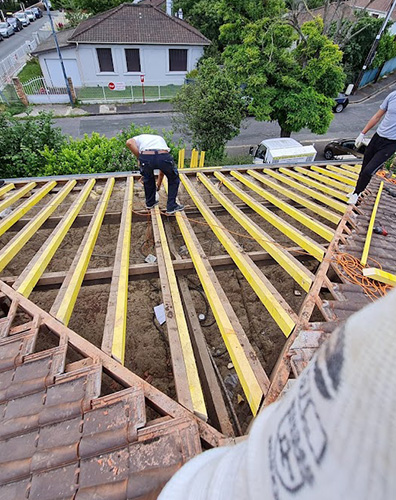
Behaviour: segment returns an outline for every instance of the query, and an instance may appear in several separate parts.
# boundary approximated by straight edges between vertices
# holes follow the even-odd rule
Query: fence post
[[[68,77],[67,79],[69,84],[72,100],[73,104],[75,104],[77,99],[74,86],[72,81],[71,77]]]
[[[29,102],[26,94],[20,81],[18,77],[13,77],[12,79],[17,95],[20,100],[25,106],[29,106]]]
[[[102,87],[104,100],[104,102],[107,102],[107,100],[105,92],[105,86],[102,84],[101,83]]]

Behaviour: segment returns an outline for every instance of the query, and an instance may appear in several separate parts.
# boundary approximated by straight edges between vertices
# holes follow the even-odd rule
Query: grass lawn
[[[77,93],[78,99],[82,101],[87,100],[94,100],[103,101],[108,100],[115,101],[125,99],[141,101],[143,98],[142,86],[126,86],[126,89],[121,91],[111,90],[106,86],[98,86],[96,87],[83,87],[77,89]],[[180,88],[180,86],[172,85],[168,85],[166,86],[145,86],[144,88],[146,100],[164,100],[173,98]]]
[[[18,75],[17,75],[21,82],[21,83],[25,83],[35,78],[42,77],[42,72],[39,63],[37,59],[33,59],[26,64]]]

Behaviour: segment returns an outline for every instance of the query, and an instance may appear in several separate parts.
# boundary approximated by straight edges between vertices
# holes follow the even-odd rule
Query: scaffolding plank
[[[295,170],[312,178],[337,189],[348,193],[351,191],[351,187],[338,181],[324,175],[315,171],[308,169],[310,168],[299,167],[295,167]]]
[[[342,213],[343,214],[348,206],[332,198],[312,189],[301,184],[295,181],[284,175],[282,175],[275,171],[270,169],[265,169],[264,172],[265,174],[269,175],[279,181],[284,183],[297,190],[304,193],[328,206],[329,206]]]
[[[312,231],[320,236],[328,242],[332,240],[334,232],[331,228],[309,216],[300,210],[294,207],[288,203],[279,199],[268,191],[260,187],[250,179],[237,172],[232,172],[231,175],[247,186],[268,201],[283,211],[283,212],[299,222]],[[307,241],[307,245],[318,244],[311,239],[312,238],[304,237]],[[241,195],[245,192],[239,190]],[[324,255],[324,249],[322,249]]]
[[[6,194],[9,191],[13,189],[15,189],[15,185],[12,183],[7,183],[2,187],[0,189],[0,198]]]
[[[100,231],[105,213],[108,205],[115,181],[115,178],[109,178],[101,197],[98,202],[96,209],[75,257],[50,311],[51,314],[64,324],[68,324],[80,290],[94,247]]]
[[[216,188],[204,174],[198,174],[199,179],[216,199],[225,207],[228,212],[255,240],[263,249],[267,251],[282,268],[306,291],[308,291],[314,279],[314,275],[309,271],[293,256],[286,251],[269,235],[265,232],[239,209],[217,188]],[[241,190],[221,174],[216,176],[228,189],[239,197],[266,219],[274,215],[248,195]],[[301,233],[302,244],[304,244],[312,246],[312,241],[306,243],[304,237]],[[279,230],[282,226],[282,220],[279,216]]]
[[[36,186],[36,182],[30,182],[7,198],[0,202],[0,213],[22,197],[30,191]]]
[[[248,170],[247,172],[248,174],[269,187],[277,191],[283,195],[293,200],[317,214],[335,224],[337,224],[341,220],[341,216],[314,202],[302,196],[297,193],[290,190],[275,182],[268,178],[268,176],[253,170]]]
[[[157,205],[153,211],[152,223],[164,304],[166,315],[166,321],[173,368],[178,401],[203,419],[207,420],[207,412],[190,337],[175,273],[173,266],[160,211]]]
[[[188,219],[181,214],[177,212],[176,219],[197,273],[231,359],[253,414],[256,414],[263,396],[267,392],[269,385],[269,380],[248,339],[229,301],[194,232]]]
[[[6,266],[23,247],[26,243],[36,232],[50,216],[62,202],[77,183],[77,181],[73,180],[67,183],[62,189],[31,221],[13,238],[6,244],[0,252],[0,272]]]
[[[289,336],[295,325],[296,315],[284,299],[260,270],[240,247],[227,230],[207,207],[201,197],[193,186],[190,180],[182,173],[181,180],[185,188],[195,204],[210,227],[238,267],[267,310],[286,336]]]
[[[27,200],[20,206],[14,210],[13,210],[11,214],[5,218],[0,222],[0,235],[4,234],[9,228],[32,208],[40,201],[55,187],[57,183],[55,181],[51,181],[46,184],[36,193]]]
[[[133,188],[134,184],[133,177],[127,177],[123,203],[122,214],[118,238],[113,271],[106,317],[102,342],[102,350],[122,364],[124,364],[125,354],[126,329],[128,291],[128,278],[131,234],[133,195]]]
[[[328,169],[316,166],[312,166],[311,169],[317,172],[341,182],[344,184],[354,187],[356,185],[356,181],[346,176],[328,170]]]
[[[61,222],[46,240],[40,249],[21,274],[13,286],[18,292],[28,298],[39,278],[43,273],[57,250],[61,244],[72,224],[88,197],[96,181],[94,179],[88,181],[76,200],[71,206],[64,216]]]
[[[359,176],[357,172],[344,168],[347,166],[343,165],[340,167],[333,165],[326,165],[326,169],[330,170],[337,173],[341,174],[347,177],[349,177],[355,180],[357,180]]]
[[[279,171],[280,172],[294,178],[299,181],[304,183],[329,195],[342,201],[346,202],[348,199],[346,195],[335,189],[331,188],[313,180],[307,175],[300,174],[291,169],[284,168],[280,168]]]
[[[384,184],[383,180],[380,184],[376,198],[373,208],[369,224],[366,235],[366,239],[363,250],[362,255],[360,262],[362,266],[365,266],[367,263],[368,256],[374,225],[379,204]]]

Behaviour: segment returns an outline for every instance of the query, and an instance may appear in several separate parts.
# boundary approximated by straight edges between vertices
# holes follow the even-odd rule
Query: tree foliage
[[[223,156],[226,142],[239,134],[240,125],[244,116],[244,106],[240,89],[227,71],[219,67],[213,59],[209,58],[202,62],[194,82],[183,86],[174,101],[175,110],[180,113],[178,125],[186,134],[191,134],[193,146],[205,151],[209,159],[216,160]]]
[[[235,77],[237,82],[245,84],[247,94],[250,98],[249,111],[259,120],[279,121],[282,136],[287,136],[306,127],[318,135],[326,132],[332,120],[333,97],[343,88],[345,76],[340,63],[343,55],[338,47],[322,34],[323,25],[317,20],[306,23],[300,28],[300,39],[292,27],[280,18],[267,17],[253,23],[247,24],[240,32],[240,38],[233,44],[227,46],[224,52],[224,64]]]
[[[62,8],[69,12],[83,11],[86,13],[94,15],[111,9],[123,3],[123,0],[53,0],[54,7],[58,9]]]

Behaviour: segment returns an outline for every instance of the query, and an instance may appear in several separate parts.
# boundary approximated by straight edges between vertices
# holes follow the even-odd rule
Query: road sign
[[[110,90],[114,90],[115,88],[115,84],[113,82],[109,82],[108,87]]]
[[[140,79],[141,83],[144,83],[145,77],[142,73],[140,76]]]
[[[122,91],[126,89],[126,85],[125,82],[115,82],[115,88],[114,90],[118,91]]]

